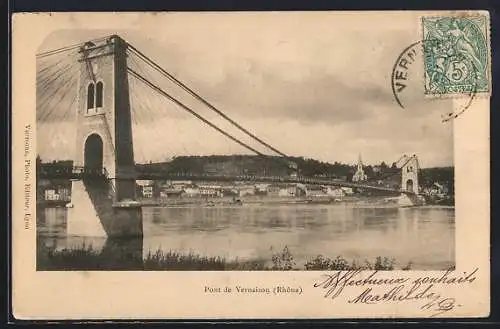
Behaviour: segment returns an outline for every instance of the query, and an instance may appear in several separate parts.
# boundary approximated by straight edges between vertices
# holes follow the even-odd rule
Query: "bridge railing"
[[[109,176],[105,168],[92,168],[81,166],[75,166],[77,167],[73,167],[72,172],[73,175],[78,176],[84,178],[105,177]]]
[[[67,178],[87,178],[108,177],[108,173],[105,168],[92,168],[81,166],[74,166],[72,167],[63,167],[43,168],[39,168],[39,175],[44,176],[58,178],[56,177]]]
[[[138,175],[144,179],[167,179],[171,178],[198,179],[220,179],[224,180],[225,179],[237,181],[257,182],[280,183],[295,183],[307,185],[326,185],[339,186],[364,189],[373,189],[383,191],[409,193],[398,186],[393,186],[376,182],[348,182],[344,180],[327,177],[322,178],[302,176],[276,176],[254,175],[220,175],[208,173],[175,172],[169,173],[161,173]]]
[[[251,181],[274,182],[283,182],[283,183],[292,181],[297,183],[308,184],[321,184],[340,183],[344,181],[332,178],[317,178],[302,176],[290,176],[244,175],[222,175],[206,173],[175,172],[171,172],[169,173],[158,173],[152,174],[145,173],[141,176],[146,178],[145,179],[154,177],[161,178],[215,178],[213,179],[230,178],[239,181]]]

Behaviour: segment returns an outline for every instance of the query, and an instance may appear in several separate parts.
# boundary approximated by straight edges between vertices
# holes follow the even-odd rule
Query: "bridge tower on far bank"
[[[402,180],[401,187],[402,191],[410,192],[418,195],[419,191],[419,185],[418,174],[419,166],[418,159],[416,155],[412,155],[411,157],[404,155],[402,159],[403,166],[401,168],[402,176]]]
[[[118,36],[114,35],[97,43],[87,42],[80,49],[77,111],[75,124],[76,138],[74,161],[74,168],[83,168],[83,175],[72,181],[72,206],[68,212],[68,234],[91,236],[126,237],[142,236],[142,211],[135,199],[135,167],[133,151],[130,99],[127,72],[127,43]]]

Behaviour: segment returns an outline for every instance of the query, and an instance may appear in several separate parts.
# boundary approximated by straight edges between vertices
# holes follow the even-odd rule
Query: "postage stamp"
[[[462,16],[460,17],[422,17],[425,79],[425,94],[443,94],[482,93],[489,92],[489,63],[488,30],[487,20],[485,16]]]

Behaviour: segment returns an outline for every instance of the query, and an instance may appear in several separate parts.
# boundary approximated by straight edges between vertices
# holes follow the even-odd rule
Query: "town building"
[[[255,187],[250,185],[246,185],[238,187],[238,194],[240,197],[244,196],[255,195]]]
[[[53,201],[55,200],[59,200],[59,193],[58,195],[55,189],[48,189],[46,190],[45,191],[45,200]]]
[[[348,187],[342,187],[343,195],[350,195],[354,194],[354,192],[352,188]]]
[[[288,164],[289,172],[289,176],[293,178],[299,177],[298,176],[298,166],[296,162],[290,161]]]
[[[222,186],[221,188],[221,192],[223,196],[238,196],[239,194],[239,192],[235,186],[232,186],[228,185],[226,186]]]
[[[269,184],[255,184],[255,191],[258,193],[267,193],[267,190],[269,186]]]
[[[181,197],[184,193],[184,185],[175,184],[175,185],[170,182],[166,182],[166,183],[162,185],[159,189],[159,198],[164,199],[172,197]]]
[[[281,197],[295,197],[297,193],[297,187],[295,186],[289,186],[281,188],[280,189],[278,195]]]
[[[45,179],[41,178],[42,179],[38,179],[37,183],[40,188],[47,188],[53,185],[53,184],[49,179]]]
[[[277,184],[270,184],[267,188],[267,192],[268,196],[276,196],[278,195],[280,190],[280,186]]]
[[[306,196],[308,197],[315,198],[325,197],[328,197],[328,195],[324,189],[320,187],[316,187],[312,188],[308,188]]]
[[[169,196],[167,192],[163,190],[161,190],[160,193],[160,199],[165,200],[169,198]]]
[[[164,185],[164,187],[172,188],[181,190],[186,186],[191,185],[194,183],[190,180],[181,180],[177,181],[166,181]]]
[[[286,188],[287,190],[287,185],[285,184],[270,184],[267,188],[267,195],[273,197],[282,196],[283,194],[287,195]]]
[[[198,187],[194,185],[189,185],[184,188],[184,191],[187,197],[196,197],[200,195],[200,191],[199,187]]]
[[[221,187],[220,185],[199,185],[199,192],[201,196],[208,197],[220,197],[222,196]]]
[[[327,195],[336,199],[341,200],[345,194],[343,189],[340,187],[328,187],[326,191]]]
[[[70,189],[62,187],[58,189],[59,200],[66,201],[70,201],[71,197]]]
[[[424,189],[424,193],[428,195],[435,196],[444,197],[449,194],[449,190],[448,187],[443,184],[441,184],[438,182],[434,182],[432,186]]]
[[[306,196],[307,194],[308,189],[306,185],[302,184],[296,184],[295,187],[295,196],[298,197]]]
[[[153,196],[153,186],[149,185],[147,186],[142,186],[142,196],[145,198],[152,198]]]
[[[155,190],[155,182],[151,180],[137,180],[136,183],[138,189],[136,190],[139,194],[141,196],[144,198],[153,198]]]

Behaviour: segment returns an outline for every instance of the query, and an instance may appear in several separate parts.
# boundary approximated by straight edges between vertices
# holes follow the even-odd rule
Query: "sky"
[[[433,101],[423,95],[421,71],[424,65],[417,62],[409,73],[414,79],[407,89],[403,98],[406,108],[400,108],[395,101],[391,87],[391,71],[400,52],[418,38],[418,21],[410,17],[396,22],[385,15],[371,20],[369,25],[364,17],[326,15],[314,16],[291,14],[234,14],[154,15],[138,17],[134,25],[129,28],[98,30],[83,29],[77,26],[50,34],[40,46],[39,51],[49,50],[116,33],[125,39],[230,117],[284,153],[331,162],[356,163],[360,153],[366,164],[393,163],[403,154],[417,154],[422,167],[453,165],[453,123],[441,123],[441,115],[451,110],[452,103],[448,100]],[[132,108],[149,114],[134,117],[139,123],[133,126],[135,162],[163,161],[174,156],[194,154],[198,155],[250,153],[151,91],[132,78],[130,82]],[[44,161],[55,159],[71,159],[76,145],[74,134],[75,123],[71,121],[38,124],[38,152]],[[149,77],[160,87],[167,90],[201,114],[268,154],[273,153],[251,141],[214,114],[150,70]],[[136,63],[129,57],[131,67]]]

